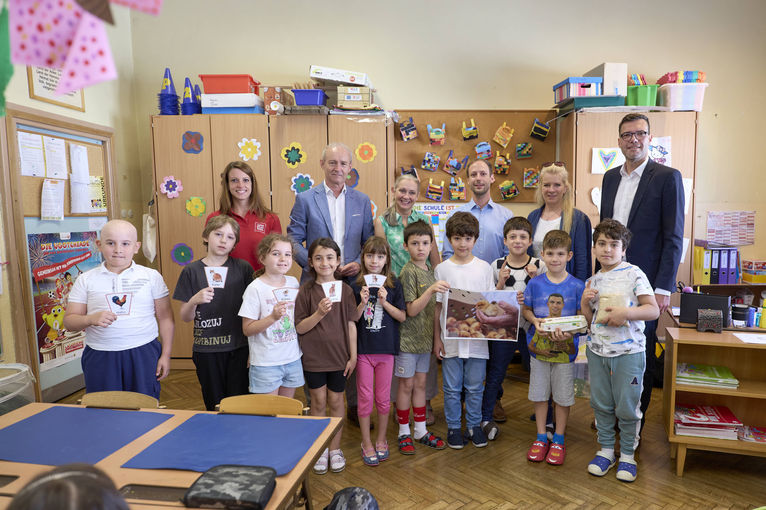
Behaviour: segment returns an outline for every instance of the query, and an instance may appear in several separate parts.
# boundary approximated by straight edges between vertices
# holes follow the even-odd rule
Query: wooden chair
[[[159,401],[151,396],[139,393],[127,391],[104,391],[87,393],[82,396],[81,403],[84,407],[106,408],[136,410],[142,408],[148,408],[155,409],[159,407]]]
[[[299,400],[283,396],[267,394],[247,394],[223,398],[220,402],[219,407],[220,413],[233,414],[272,415],[302,415],[303,405]]]

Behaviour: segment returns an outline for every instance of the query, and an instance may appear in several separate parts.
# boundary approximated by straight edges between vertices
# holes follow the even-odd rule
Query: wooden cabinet
[[[726,405],[745,424],[759,426],[766,424],[766,345],[746,343],[740,340],[731,333],[700,333],[694,329],[680,328],[667,328],[663,397],[663,419],[671,448],[671,458],[676,458],[676,474],[682,476],[688,449],[713,451],[766,457],[766,444],[740,441],[677,435],[674,430],[674,410],[677,403],[705,405]],[[676,383],[676,367],[680,362],[719,365],[728,367],[740,382],[739,388],[734,389],[687,385]]]

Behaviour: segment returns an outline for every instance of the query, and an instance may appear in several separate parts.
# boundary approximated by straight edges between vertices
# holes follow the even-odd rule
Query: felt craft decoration
[[[198,217],[202,215],[206,212],[206,201],[202,197],[198,197],[194,196],[186,200],[185,208],[187,213],[193,217]]]
[[[171,260],[179,265],[184,266],[190,263],[193,259],[193,252],[191,248],[184,243],[176,243],[171,250]]]
[[[282,159],[286,162],[287,166],[291,168],[295,168],[306,161],[306,154],[303,150],[301,144],[293,141],[292,143],[282,149],[281,154]]]
[[[242,138],[237,144],[240,150],[239,157],[244,161],[250,161],[248,160],[257,161],[261,154],[261,143],[255,139]]]
[[[198,132],[186,131],[182,136],[182,150],[187,153],[194,154],[198,154],[203,151],[203,146],[204,140],[202,134]]]
[[[170,175],[163,178],[163,181],[160,185],[160,192],[166,195],[170,199],[178,197],[183,188],[182,184],[180,180],[176,179],[171,175]]]
[[[296,196],[299,193],[309,190],[314,184],[314,182],[310,175],[298,173],[291,180],[291,189]]]
[[[355,151],[356,156],[360,162],[364,163],[368,163],[373,161],[377,155],[377,151],[375,145],[369,142],[363,142],[358,145]]]
[[[346,177],[346,185],[351,188],[355,188],[358,184],[359,180],[359,174],[356,168],[352,168],[349,173]]]

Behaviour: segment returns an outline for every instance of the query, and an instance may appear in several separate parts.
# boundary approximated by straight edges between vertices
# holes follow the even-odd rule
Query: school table
[[[216,430],[230,431],[229,425],[239,426],[246,425],[256,438],[261,429],[298,430],[313,434],[297,450],[292,436],[287,435],[279,442],[287,450],[292,447],[295,463],[279,458],[272,459],[277,463],[283,461],[277,471],[287,471],[276,479],[276,487],[266,509],[282,509],[291,501],[299,486],[305,482],[308,509],[313,507],[308,489],[308,475],[314,463],[341,425],[343,419],[300,416],[269,417],[242,415],[226,415],[203,411],[156,409],[125,411],[86,408],[75,405],[32,403],[0,417],[0,443],[5,439],[5,446],[0,454],[8,457],[10,448],[31,440],[44,448],[30,448],[29,459],[12,461],[0,459],[0,509],[7,507],[11,497],[39,473],[49,471],[54,464],[78,461],[90,461],[108,474],[123,493],[132,508],[139,509],[151,507],[184,508],[179,499],[188,487],[200,476],[201,472],[182,468],[184,459],[175,459],[174,469],[143,469],[157,462],[173,462],[174,453],[186,453],[187,460],[196,459],[200,446],[214,436]],[[49,444],[57,430],[68,430],[66,421],[84,414],[83,431],[73,430],[73,443],[85,444],[84,448],[76,449],[76,457],[59,443]],[[217,449],[214,456],[217,464],[230,463],[244,464],[240,458],[244,447],[237,437]],[[102,424],[99,420],[113,421],[118,430],[116,439],[110,435],[101,441],[94,428]],[[189,434],[190,426],[203,434],[205,441],[195,441]],[[7,440],[15,433],[23,436],[12,444]],[[124,413],[116,420],[109,413]],[[189,444],[189,448],[177,448],[178,443]],[[51,433],[39,433],[41,427]],[[231,435],[221,434],[219,441]],[[36,430],[35,434],[27,434],[27,430]],[[18,448],[23,456],[26,449]],[[124,467],[128,464],[142,467]],[[22,425],[13,425],[26,420]]]

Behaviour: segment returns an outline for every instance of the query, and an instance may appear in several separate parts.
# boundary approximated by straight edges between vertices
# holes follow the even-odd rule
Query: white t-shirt
[[[552,220],[545,220],[541,217],[538,221],[536,229],[534,234],[532,247],[534,256],[540,257],[542,250],[542,246],[545,235],[552,230],[559,230],[561,227],[561,216]]]
[[[250,364],[256,366],[275,366],[287,364],[300,359],[301,354],[294,322],[294,302],[289,302],[285,316],[262,332],[248,337],[250,357]],[[241,317],[257,320],[261,319],[271,314],[277,301],[273,290],[285,287],[299,289],[299,284],[297,279],[291,276],[285,276],[285,285],[278,287],[273,287],[263,282],[262,278],[258,278],[249,284],[243,296],[243,300],[239,313]]]
[[[169,291],[160,273],[153,269],[142,266],[132,262],[131,266],[118,274],[107,270],[104,263],[80,275],[75,281],[68,298],[70,302],[85,304],[87,314],[108,310],[114,311],[117,306],[129,313],[125,315],[118,315],[116,320],[108,327],[90,326],[85,329],[86,345],[95,350],[108,351],[120,351],[142,346],[158,338],[158,326],[155,313],[155,300],[168,296]],[[112,306],[109,300],[113,300]]]
[[[492,270],[489,264],[475,256],[472,261],[466,264],[459,265],[448,259],[437,266],[434,272],[435,280],[443,280],[449,283],[451,288],[478,292],[490,291],[494,289],[494,279]],[[455,357],[466,358],[489,359],[487,340],[447,339],[442,338],[444,345],[444,358]],[[435,300],[441,303],[444,299],[444,293],[438,293]],[[444,314],[439,319],[443,329]]]

